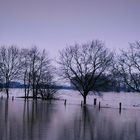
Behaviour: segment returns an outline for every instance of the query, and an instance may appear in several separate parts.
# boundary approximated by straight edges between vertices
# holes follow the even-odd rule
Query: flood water
[[[0,140],[140,140],[140,110],[134,110],[130,109],[122,110],[121,115],[117,109],[105,108],[98,109],[98,107],[90,106],[82,107],[79,105],[68,104],[65,107],[62,101],[55,101],[51,102],[43,101],[25,101],[20,99],[16,99],[13,101],[4,99],[0,99]]]

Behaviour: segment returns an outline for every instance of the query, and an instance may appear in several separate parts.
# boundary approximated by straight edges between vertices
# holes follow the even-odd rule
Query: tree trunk
[[[27,71],[25,71],[24,76],[24,86],[25,98],[26,100],[27,93],[26,80],[26,75]]]
[[[30,77],[31,79],[30,74],[29,72],[28,78],[27,89],[27,98],[29,97],[30,89],[31,84],[30,86],[31,83],[31,81]]]
[[[83,96],[84,102],[85,106],[86,104],[86,96]]]
[[[27,89],[25,81],[24,83],[24,87],[25,99],[27,96]]]
[[[9,97],[9,90],[6,86],[6,88],[7,100]]]
[[[9,97],[9,81],[6,77],[6,87],[5,88],[7,96],[7,100]]]

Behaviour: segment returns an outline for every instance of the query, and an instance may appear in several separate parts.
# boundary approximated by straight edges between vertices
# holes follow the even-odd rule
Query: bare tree
[[[53,70],[51,64],[51,60],[49,58],[47,53],[46,53],[44,49],[42,52],[37,49],[37,47],[34,47],[29,50],[27,49],[22,49],[22,62],[24,66],[22,74],[23,75],[22,78],[24,82],[25,96],[25,98],[28,97],[30,92],[32,93],[34,99],[36,98],[37,100],[37,95],[41,95],[43,99],[46,95],[48,95],[52,94],[50,92],[51,89],[47,89],[50,88],[48,87],[54,84],[52,81],[53,81]]]
[[[56,89],[54,88],[55,84],[54,79],[54,73],[55,69],[54,68],[51,64],[51,60],[48,56],[48,55],[45,51],[44,49],[40,56],[40,60],[39,64],[40,62],[39,68],[37,82],[37,89],[39,90],[39,94],[41,94],[42,98],[45,99],[49,99],[53,98],[56,92]]]
[[[120,57],[119,55],[118,63],[119,64],[115,65],[115,69],[119,71],[119,72],[123,78],[125,83],[126,83],[128,87],[132,89],[134,91],[140,92],[140,42],[136,41],[138,42],[132,43],[130,43],[129,50],[127,51],[122,51],[122,53]]]
[[[33,98],[37,98],[36,85],[37,87],[37,80],[38,74],[37,76],[39,69],[39,60],[40,60],[39,56],[39,52],[37,48],[35,47],[33,47],[29,52],[29,63],[30,61],[29,65],[30,69],[29,74],[30,79],[29,77],[30,81],[32,90]]]
[[[110,53],[108,51],[104,46],[104,45],[101,41],[95,40],[94,40],[90,43],[80,45],[76,44],[77,45],[68,47],[60,52],[60,59],[58,63],[60,64],[60,69],[62,73],[61,75],[64,79],[68,79],[81,94],[82,95],[84,100],[84,104],[86,104],[86,98],[90,91],[91,91],[95,90],[95,86],[97,81],[108,69],[111,63],[113,55]]]
[[[23,48],[20,52],[21,57],[22,69],[20,75],[21,82],[22,80],[24,84],[24,89],[25,97],[26,99],[29,95],[31,81],[30,83],[31,79],[30,81],[30,65],[29,56],[30,58],[29,53],[29,49],[24,48],[24,50]]]
[[[2,77],[5,84],[5,88],[7,96],[8,99],[9,97],[9,85],[11,81],[18,78],[21,68],[20,57],[18,48],[16,46],[12,46],[6,47],[7,46],[2,46],[0,49],[0,73]]]

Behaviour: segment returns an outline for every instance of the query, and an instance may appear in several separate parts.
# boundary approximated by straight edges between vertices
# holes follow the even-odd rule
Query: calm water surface
[[[52,102],[52,103],[44,101],[30,101],[16,100],[12,101],[3,99],[4,100],[0,100],[0,140],[140,140],[140,110],[132,110],[130,109],[126,110],[122,110],[120,115],[118,109],[104,108],[99,109],[92,106],[82,107],[78,105],[70,105],[64,106],[63,102]]]

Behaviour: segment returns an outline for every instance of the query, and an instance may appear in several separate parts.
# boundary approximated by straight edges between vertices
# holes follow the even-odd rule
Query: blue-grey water
[[[98,109],[98,107],[90,106],[82,107],[79,105],[69,104],[64,106],[63,102],[59,101],[48,102],[46,101],[25,101],[20,99],[16,99],[13,101],[4,99],[0,99],[0,140],[140,140],[140,111],[138,110],[126,109],[128,110],[122,110],[121,115],[117,109],[105,108]]]

